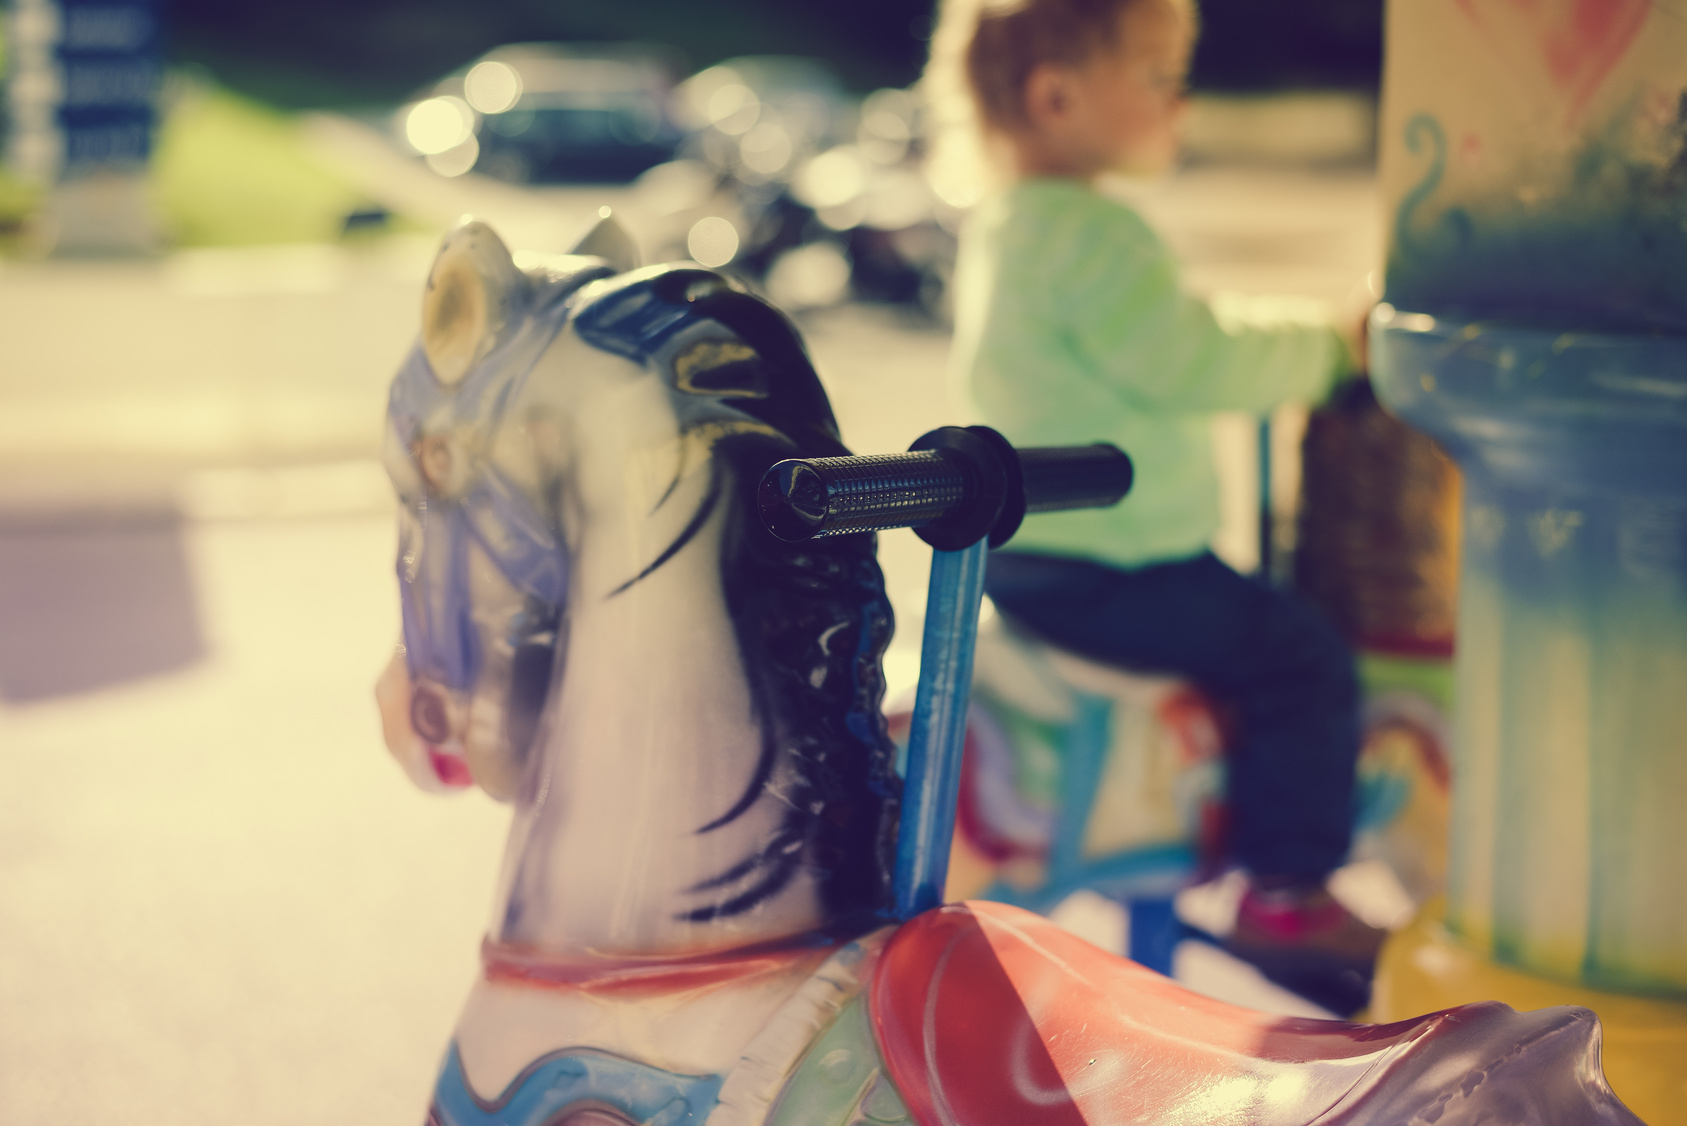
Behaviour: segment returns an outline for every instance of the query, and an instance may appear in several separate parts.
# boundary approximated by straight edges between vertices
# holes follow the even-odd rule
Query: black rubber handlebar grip
[[[1017,451],[1022,477],[1027,513],[1089,508],[1110,507],[1127,495],[1133,484],[1134,469],[1129,457],[1116,446],[1100,443],[1088,446],[1026,448]]]
[[[782,461],[766,471],[758,495],[758,507],[769,530],[782,539],[793,540],[924,525],[943,518],[964,500],[970,476],[966,464],[932,449],[898,454],[855,456]]]
[[[997,433],[984,427],[944,427],[923,436],[908,453],[783,461],[770,468],[758,485],[757,505],[768,531],[788,541],[912,526],[923,539],[942,550],[958,550],[988,536],[993,547],[1007,542],[1026,513],[1109,506],[1121,500],[1131,488],[1133,470],[1127,454],[1110,444],[1016,450]]]

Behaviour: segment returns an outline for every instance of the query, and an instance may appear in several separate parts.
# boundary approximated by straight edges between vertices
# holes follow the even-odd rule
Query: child
[[[1166,247],[1132,210],[1097,193],[1093,184],[1106,171],[1160,172],[1173,161],[1197,16],[1188,0],[950,0],[934,41],[932,83],[951,73],[1010,183],[976,210],[963,233],[956,283],[955,373],[985,421],[1017,444],[1037,446],[1113,441],[1133,456],[1136,488],[1122,507],[1030,516],[1008,550],[991,556],[986,588],[1001,612],[1058,645],[1101,662],[1185,675],[1234,707],[1240,731],[1229,765],[1233,852],[1252,875],[1231,946],[1264,966],[1312,959],[1368,973],[1382,936],[1333,901],[1323,885],[1349,849],[1354,764],[1359,744],[1358,691],[1351,653],[1331,626],[1301,600],[1235,573],[1208,550],[1219,523],[1218,485],[1210,447],[1210,414],[1221,410],[1266,411],[1285,400],[1321,397],[1346,362],[1346,349],[1330,325],[1290,302],[1195,299],[1180,290],[1177,267]]]

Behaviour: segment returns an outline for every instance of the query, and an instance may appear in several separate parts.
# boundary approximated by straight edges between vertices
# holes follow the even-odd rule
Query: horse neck
[[[584,505],[585,521],[575,537],[562,674],[551,690],[530,788],[518,805],[497,938],[564,956],[640,956],[712,953],[812,932],[824,924],[814,880],[805,867],[747,911],[728,910],[756,887],[757,871],[745,866],[768,852],[789,807],[779,798],[782,764],[766,771],[763,734],[720,580],[722,538],[743,483],[716,478],[728,471],[702,464],[683,477],[654,512],[633,495]],[[639,577],[693,523],[714,489],[720,497],[693,536],[660,565]]]

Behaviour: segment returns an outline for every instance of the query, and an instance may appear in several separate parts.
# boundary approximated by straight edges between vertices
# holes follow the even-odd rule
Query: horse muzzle
[[[408,715],[412,729],[424,744],[430,766],[440,782],[449,788],[468,788],[474,781],[461,747],[465,709],[454,701],[450,692],[442,686],[429,681],[417,681],[411,691]]]

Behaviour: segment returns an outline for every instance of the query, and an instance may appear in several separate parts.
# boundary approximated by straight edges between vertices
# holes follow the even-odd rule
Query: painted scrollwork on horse
[[[925,1126],[1197,1121],[1217,1123],[1634,1123],[1601,1079],[1598,1024],[1587,1011],[1475,1005],[1385,1027],[1279,1018],[1204,999],[1012,906],[955,903],[904,921],[889,915],[900,784],[883,716],[881,659],[893,625],[870,533],[788,544],[762,529],[752,505],[756,482],[775,461],[848,453],[798,333],[780,313],[724,276],[688,264],[632,269],[624,236],[602,226],[576,252],[518,266],[490,228],[470,222],[448,236],[428,280],[421,340],[393,382],[385,459],[401,500],[403,647],[377,688],[388,745],[413,779],[430,789],[475,784],[513,805],[513,825],[478,977],[447,1053],[428,1114],[440,1126],[754,1126],[913,1122]]]

